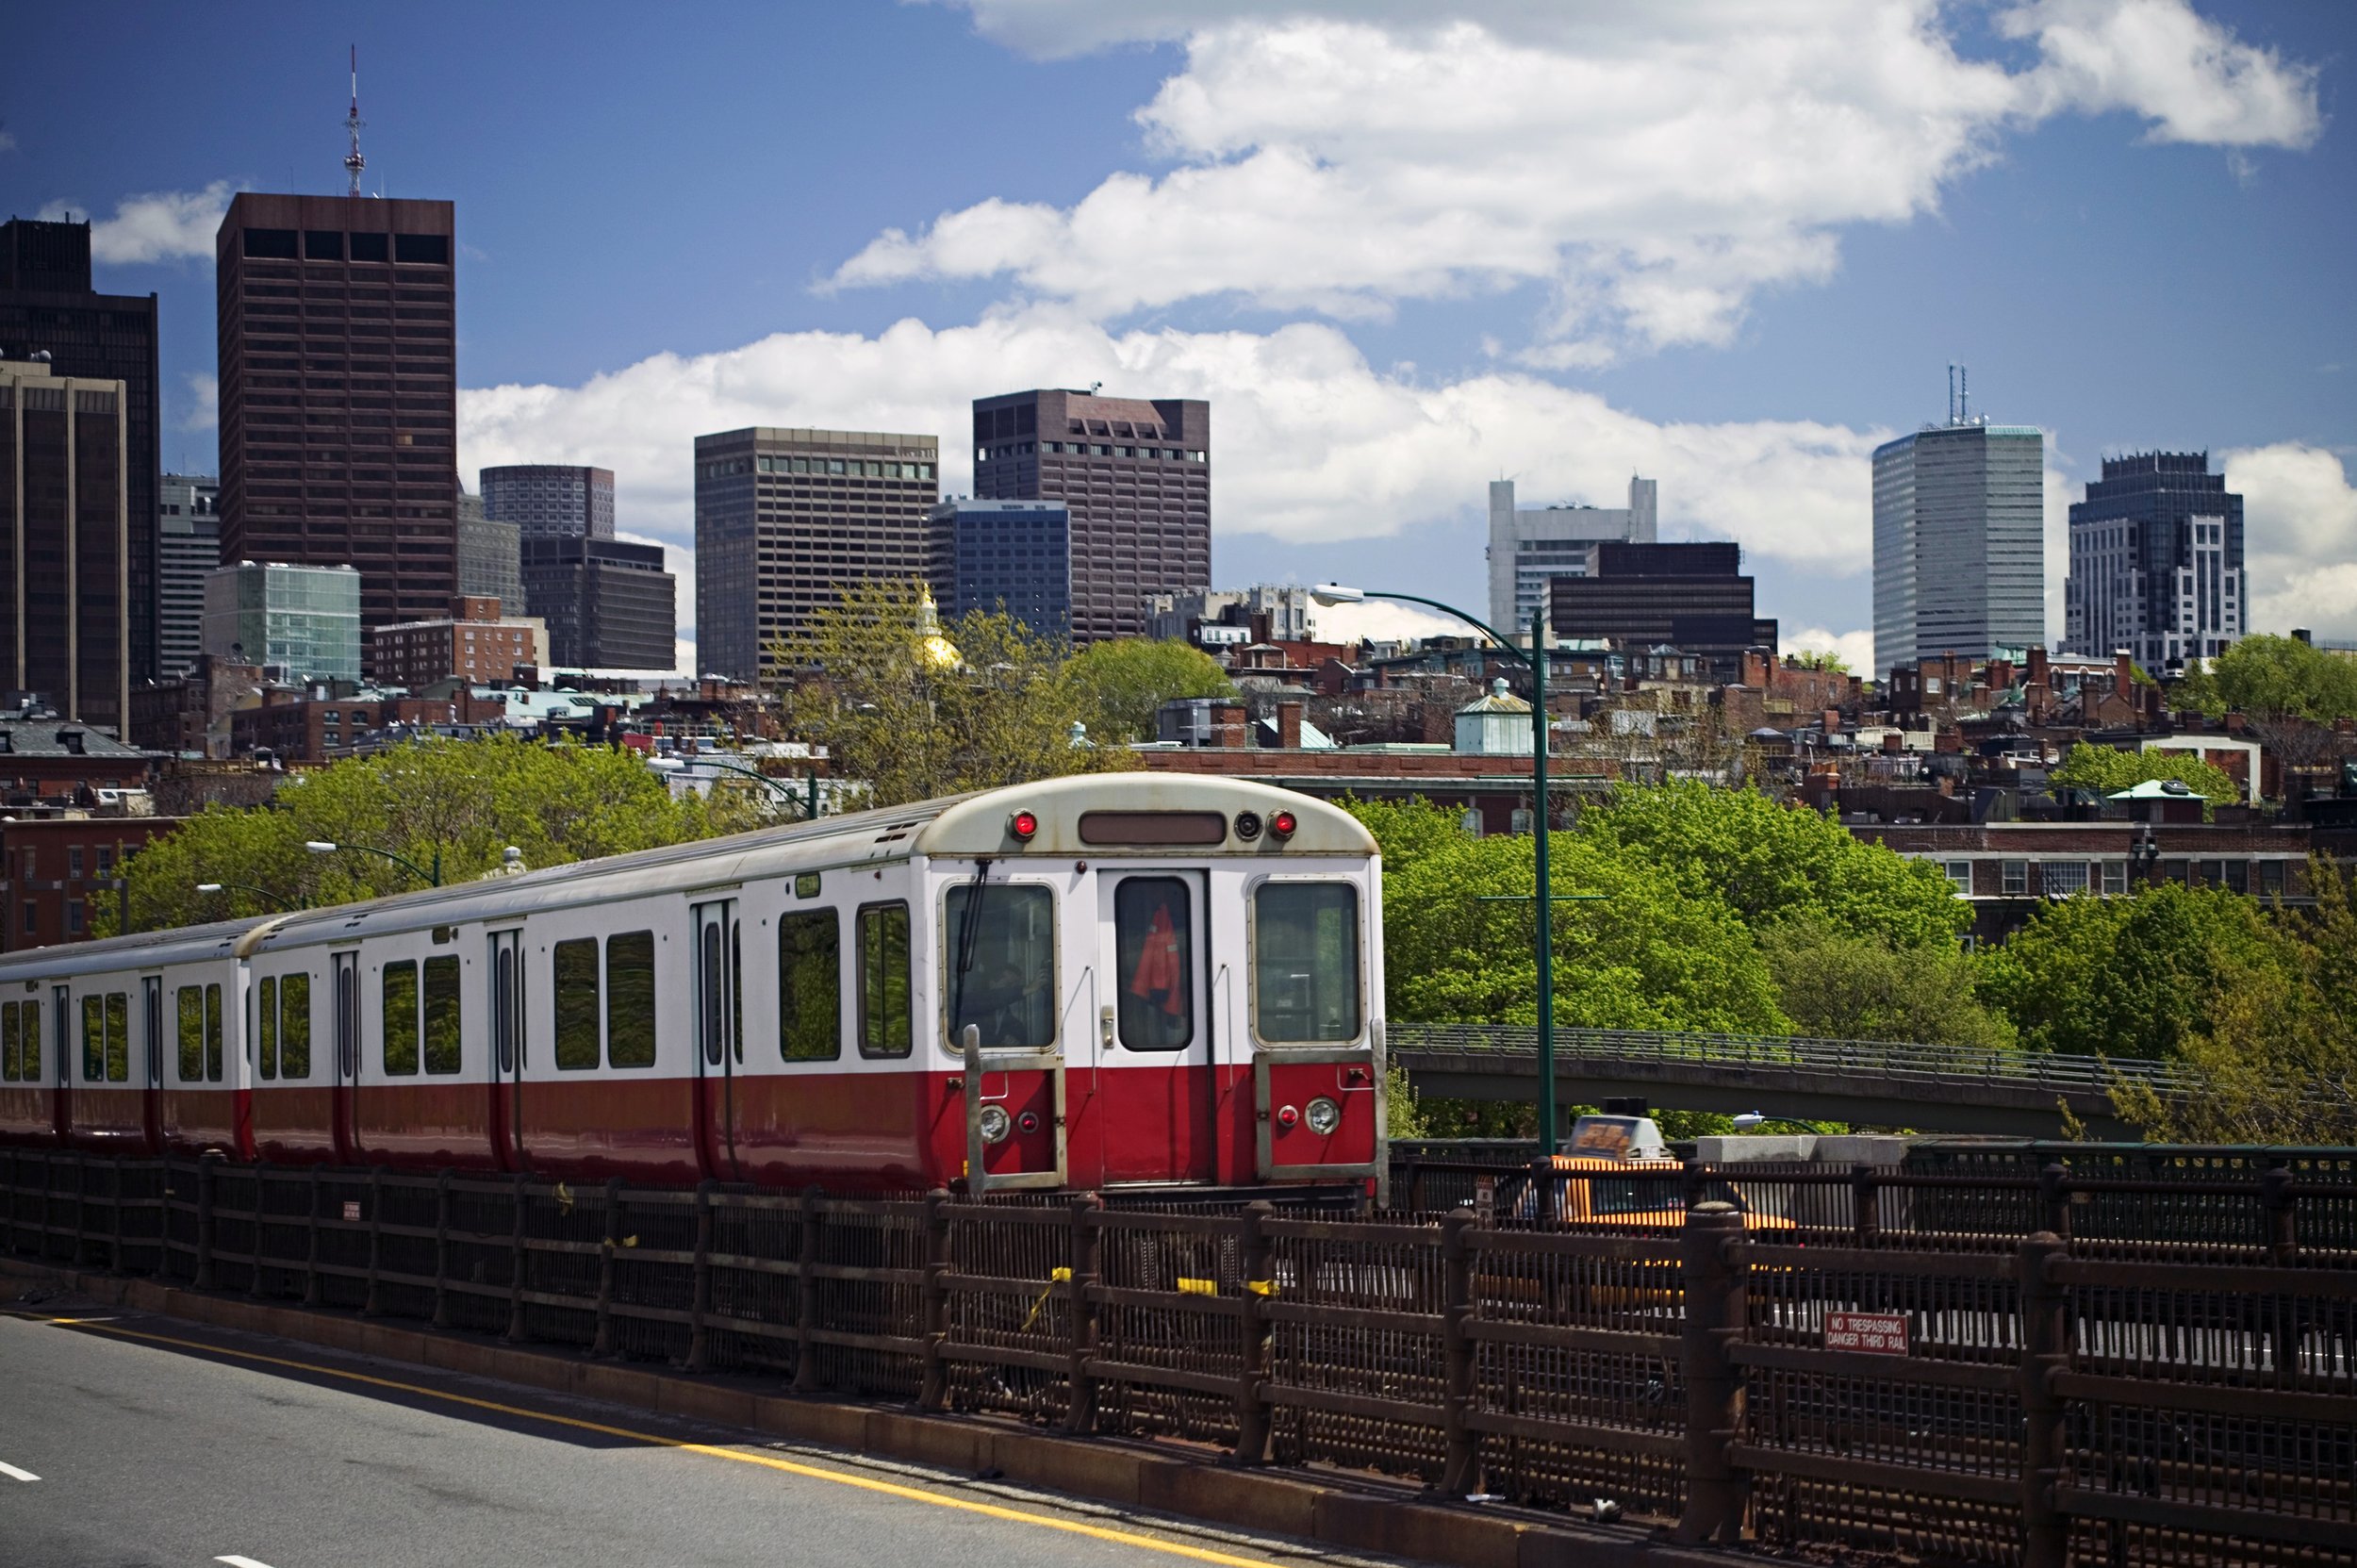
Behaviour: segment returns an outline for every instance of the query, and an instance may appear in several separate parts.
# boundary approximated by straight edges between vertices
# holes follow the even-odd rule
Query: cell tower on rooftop
[[[351,62],[352,95],[350,111],[345,124],[349,138],[349,151],[343,161],[349,179],[348,194],[354,198],[362,195],[361,183],[367,161],[361,151],[359,133],[364,124],[359,115],[357,103],[356,43],[352,46]]]

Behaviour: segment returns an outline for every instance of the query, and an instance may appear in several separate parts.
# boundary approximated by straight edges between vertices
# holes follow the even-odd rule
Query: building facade
[[[610,539],[615,536],[615,477],[612,470],[585,465],[523,464],[484,468],[479,475],[485,515],[518,527],[525,537],[567,536]]]
[[[953,618],[972,611],[1005,612],[1038,635],[1061,640],[1070,637],[1072,603],[1071,517],[1063,503],[1039,501],[981,501],[962,499],[943,503],[930,514],[934,532],[934,592],[943,608]]]
[[[205,582],[204,652],[234,665],[258,665],[286,681],[359,681],[362,672],[363,578],[353,567],[246,562],[217,569]]]
[[[1252,641],[1307,642],[1312,635],[1310,588],[1300,584],[1262,584],[1238,590],[1207,590],[1152,596],[1148,602],[1146,636],[1154,640],[1188,641],[1210,652]]]
[[[930,514],[939,501],[938,437],[907,434],[760,427],[698,437],[695,445],[698,655],[702,670],[740,680],[760,679],[778,641],[801,633],[818,612],[835,606],[844,589],[872,580],[931,579]]]
[[[676,577],[665,570],[662,547],[584,536],[526,537],[521,548],[524,594],[533,615],[547,624],[552,667],[577,669],[669,670],[677,664]]]
[[[130,600],[129,443],[124,382],[59,376],[49,362],[0,360],[0,557],[7,578],[0,586],[0,678],[8,690],[41,693],[65,718],[122,733],[128,720],[131,621]]]
[[[1492,625],[1508,635],[1526,626],[1533,612],[1548,606],[1553,578],[1592,574],[1596,545],[1605,541],[1649,543],[1657,536],[1657,483],[1632,475],[1625,508],[1605,508],[1570,504],[1519,508],[1514,480],[1492,481],[1489,487],[1489,608]]]
[[[212,476],[166,473],[159,487],[157,601],[158,679],[174,680],[184,677],[203,651],[204,583],[220,565],[219,480]]]
[[[2085,498],[2069,508],[2069,572],[2066,583],[2066,650],[2102,656],[2123,650],[2152,672],[2217,655],[2249,631],[2242,496],[2226,491],[2224,475],[2210,473],[2207,453],[2154,453],[2103,459],[2102,479],[2085,484]]]
[[[1073,638],[1081,643],[1145,635],[1149,600],[1158,595],[1206,591],[1211,582],[1211,520],[1208,403],[1198,400],[1150,400],[1110,397],[1077,391],[1037,389],[975,400],[973,406],[974,487],[977,500],[1062,501],[1068,509]]]
[[[486,517],[484,499],[462,491],[457,500],[456,557],[460,597],[498,599],[508,613],[520,616],[527,609],[520,573],[520,530],[518,525]]]
[[[1740,548],[1733,543],[1634,543],[1599,541],[1593,576],[1557,575],[1549,582],[1551,633],[1558,639],[1608,641],[1629,652],[1669,645],[1700,661],[1712,681],[1729,685],[1742,680],[1748,652],[1759,649],[1772,660],[1777,652],[1778,623],[1755,617],[1754,579],[1740,572]]]
[[[216,236],[223,559],[354,568],[360,573],[360,612],[365,628],[441,615],[457,590],[453,215],[450,202],[256,194],[236,196]]]
[[[44,352],[57,376],[122,383],[124,428],[124,503],[128,520],[124,565],[127,622],[126,673],[134,686],[157,673],[157,540],[160,419],[157,297],[101,294],[93,289],[89,223],[14,219],[0,226],[0,355],[18,361]]]
[[[1961,421],[1921,430],[1876,448],[1872,460],[1875,674],[1951,652],[1969,657],[2018,656],[2044,641],[2043,435],[2036,427]]]
[[[451,678],[480,685],[507,685],[536,665],[536,627],[525,619],[503,619],[496,598],[455,598],[444,617],[381,626],[374,631],[371,668],[381,684],[412,691]]]

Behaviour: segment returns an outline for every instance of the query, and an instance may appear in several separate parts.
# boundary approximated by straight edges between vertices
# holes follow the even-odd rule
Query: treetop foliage
[[[2192,669],[2171,688],[2173,701],[2216,717],[2233,710],[2258,719],[2298,718],[2322,723],[2357,715],[2357,660],[2324,652],[2292,637],[2258,633],[2236,641],[2204,669]]]
[[[1114,744],[1156,739],[1158,708],[1167,701],[1195,698],[1235,698],[1238,689],[1217,661],[1200,650],[1183,642],[1124,638],[1092,644],[1070,658],[1064,677],[1085,716],[1090,737]]]
[[[2135,784],[2155,780],[2175,780],[2185,784],[2212,806],[2233,803],[2243,798],[2242,788],[2225,772],[2193,752],[2149,750],[2130,751],[2081,741],[2073,746],[2062,764],[2050,773],[2050,784],[2093,790],[2107,795],[2133,788]]]

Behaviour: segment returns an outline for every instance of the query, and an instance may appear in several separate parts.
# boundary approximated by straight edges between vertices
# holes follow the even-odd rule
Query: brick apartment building
[[[491,598],[461,597],[452,600],[452,614],[445,618],[397,622],[379,627],[374,635],[371,666],[382,685],[413,689],[453,678],[470,683],[506,685],[515,680],[519,668],[536,668],[536,629],[529,620],[503,619],[501,602]]]
[[[501,697],[478,698],[462,685],[449,697],[373,696],[363,698],[309,697],[295,691],[266,692],[261,705],[234,711],[229,719],[230,752],[244,756],[264,751],[284,763],[326,763],[351,755],[364,738],[392,726],[470,725],[497,723],[506,716],[506,704]]]

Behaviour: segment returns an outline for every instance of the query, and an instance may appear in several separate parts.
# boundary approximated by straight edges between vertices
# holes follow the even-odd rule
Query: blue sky
[[[15,11],[0,63],[0,207],[25,215],[63,204],[100,220],[101,287],[162,296],[169,465],[210,466],[211,231],[230,190],[338,190],[346,46],[359,43],[371,190],[458,203],[462,468],[528,458],[601,462],[618,470],[623,529],[688,550],[691,436],[750,422],[932,431],[956,452],[970,397],[1040,383],[1213,399],[1215,571],[1222,582],[1340,577],[1480,602],[1482,481],[1513,473],[1526,501],[1616,502],[1632,469],[1658,477],[1666,533],[1741,539],[1769,613],[1865,657],[1869,449],[1944,409],[1946,364],[1970,365],[1976,408],[2050,431],[2050,600],[2059,601],[2061,508],[2107,451],[2208,447],[2249,498],[2259,623],[2357,633],[2357,155],[2343,113],[2357,7],[2214,0],[1827,0],[1762,21],[1720,0],[1670,8],[1465,4],[1442,21],[1406,0],[1275,6],[1230,0],[651,8],[558,6],[122,6]]]

